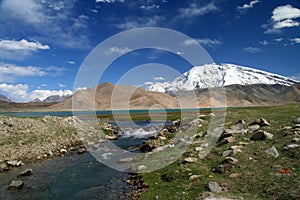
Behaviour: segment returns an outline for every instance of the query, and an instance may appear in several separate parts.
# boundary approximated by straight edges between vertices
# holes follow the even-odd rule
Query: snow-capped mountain
[[[147,90],[161,92],[171,92],[191,90],[203,88],[221,87],[236,84],[244,85],[259,84],[277,84],[290,86],[297,82],[297,81],[283,76],[247,67],[231,64],[223,64],[219,65],[215,64],[209,64],[201,66],[196,66],[191,69],[175,79],[175,80],[168,82],[157,82],[153,83],[148,86]]]

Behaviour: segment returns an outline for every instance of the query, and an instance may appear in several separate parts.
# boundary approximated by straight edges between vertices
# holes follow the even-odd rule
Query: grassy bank
[[[154,172],[141,174],[143,181],[147,183],[150,187],[139,198],[143,200],[154,199],[203,199],[209,194],[206,185],[209,181],[217,182],[224,190],[220,193],[214,195],[224,197],[248,199],[300,199],[300,191],[299,187],[300,181],[300,147],[286,150],[283,148],[288,145],[294,143],[293,138],[299,138],[300,133],[291,129],[295,124],[294,119],[300,116],[300,109],[298,104],[292,105],[269,107],[233,108],[227,109],[226,122],[226,127],[229,127],[242,119],[248,124],[263,116],[272,125],[260,128],[274,135],[273,140],[264,140],[254,141],[250,140],[251,134],[236,136],[234,142],[216,146],[207,157],[192,163],[183,163],[182,160],[188,157],[194,157],[198,154],[194,148],[200,145],[196,143],[192,144],[189,150],[185,153],[175,162],[164,168]],[[240,152],[229,155],[239,161],[234,164],[228,164],[224,170],[216,173],[216,167],[226,158],[222,155],[224,151],[241,144],[243,144]],[[275,158],[264,152],[268,149],[273,146],[279,151],[279,157]],[[197,175],[196,178],[191,178],[192,175]]]

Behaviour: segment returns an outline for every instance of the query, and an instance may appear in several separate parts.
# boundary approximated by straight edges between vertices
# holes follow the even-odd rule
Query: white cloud
[[[110,47],[108,51],[106,53],[111,55],[112,54],[121,54],[121,55],[131,51],[131,49],[127,47],[122,47],[112,46],[114,47]]]
[[[299,26],[300,24],[300,23],[290,19],[285,19],[287,20],[280,21],[275,23],[273,27],[276,29],[281,29],[287,27],[292,27]]]
[[[157,81],[164,81],[166,79],[164,77],[160,76],[156,77],[154,77],[154,80]]]
[[[154,82],[145,82],[144,85],[150,85],[154,84]]]
[[[23,39],[19,41],[11,40],[0,40],[0,49],[11,50],[36,50],[40,49],[44,50],[49,49],[51,48],[47,45],[44,45],[38,42],[30,42],[25,39]]]
[[[151,5],[143,5],[139,7],[142,9],[147,10],[151,10],[160,8],[160,6],[155,4]]]
[[[217,10],[219,9],[212,3],[210,3],[204,6],[200,6],[194,3],[191,3],[189,7],[185,8],[180,8],[179,11],[179,16],[182,17],[192,17],[201,16]]]
[[[177,51],[176,54],[179,55],[184,55],[186,53],[182,51]]]
[[[31,66],[24,67],[22,66],[17,66],[12,64],[0,63],[0,82],[13,82],[15,81],[17,77],[32,76],[42,76],[46,75],[46,72],[41,69],[42,68]]]
[[[286,5],[284,6],[280,6],[276,7],[273,11],[273,14],[271,18],[274,21],[280,21],[288,19],[292,19],[299,18],[300,16],[300,9],[298,8],[296,8],[290,5]]]
[[[0,32],[4,30],[8,32],[13,32],[21,30],[26,34],[37,33],[31,36],[40,41],[50,41],[66,48],[85,48],[89,47],[89,39],[86,34],[88,23],[88,18],[82,15],[80,16],[74,15],[73,8],[77,0],[69,0],[68,2],[52,0],[43,0],[39,1],[35,0],[2,0],[0,3]]]
[[[68,64],[72,64],[72,65],[76,63],[73,61],[67,61]]]
[[[67,86],[61,83],[59,83],[58,86],[62,88],[66,87]]]
[[[269,44],[269,42],[265,40],[263,41],[261,41],[260,44],[265,46]]]
[[[275,40],[276,42],[280,42],[283,41],[283,38],[276,38]]]
[[[262,51],[260,48],[254,47],[247,47],[243,49],[245,50],[244,51],[248,52],[249,53],[258,53]]]
[[[63,68],[52,66],[53,67],[42,68],[34,66],[18,66],[13,64],[1,63],[0,64],[0,82],[13,82],[19,77],[34,76],[32,77],[39,76],[45,76],[47,75],[56,76],[62,73],[65,69]]]
[[[292,42],[295,43],[300,43],[300,38],[294,38],[289,40]]]
[[[297,21],[295,19],[300,17],[300,9],[287,4],[288,5],[280,6],[276,7],[273,11],[272,13],[271,22],[267,24],[264,24],[262,27],[266,29],[265,33],[280,33],[280,30],[284,28],[287,28],[300,26],[300,23]]]
[[[75,87],[75,92],[83,90],[87,90],[87,87],[77,87],[76,89]]]
[[[210,46],[220,45],[221,43],[221,42],[215,39],[211,39],[207,38],[199,39],[195,38],[197,39],[188,39],[184,41],[184,43],[186,46],[190,46],[200,44],[202,45],[212,47]]]
[[[41,100],[43,100],[50,96],[55,95],[61,95],[59,96],[66,95],[71,95],[73,92],[70,90],[34,90],[30,92],[29,91],[28,92],[29,88],[27,84],[19,84],[15,85],[2,83],[1,85],[0,83],[0,92],[4,94],[12,100],[18,102],[26,102],[31,101],[37,98]]]
[[[257,4],[261,2],[260,0],[255,0],[251,1],[249,4],[245,4],[242,6],[238,6],[238,9],[242,10],[246,9],[253,8],[255,4]]]
[[[109,3],[122,2],[122,3],[126,1],[124,0],[97,0],[94,2],[99,3]]]
[[[164,19],[164,17],[155,15],[157,16],[152,16],[151,18],[143,17],[132,19],[125,19],[125,21],[124,23],[120,23],[116,25],[117,28],[125,30],[127,30],[142,27],[150,27],[159,26],[159,23],[163,21]]]

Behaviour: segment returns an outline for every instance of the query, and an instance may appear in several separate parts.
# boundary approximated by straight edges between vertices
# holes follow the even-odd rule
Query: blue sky
[[[106,39],[125,30],[144,27],[161,27],[171,29],[182,33],[198,41],[205,49],[216,63],[231,63],[256,68],[294,78],[300,80],[299,56],[300,52],[300,1],[258,0],[240,0],[236,1],[214,0],[205,0],[201,1],[191,0],[184,1],[178,0],[67,0],[63,1],[51,0],[0,0],[0,92],[15,101],[28,101],[38,98],[43,99],[50,95],[57,94],[70,94],[75,91],[73,87],[76,76],[83,61],[93,48]],[[193,66],[177,55],[162,51],[147,49],[136,51],[121,56],[109,67],[99,82],[108,81],[114,83],[121,83],[142,86],[143,83],[150,81],[163,81],[173,79],[177,74],[164,73],[159,64],[171,67],[181,73],[186,71]],[[146,65],[152,69],[146,72],[147,76],[140,76],[142,72],[138,70],[133,70],[126,80],[122,82],[122,76],[139,65]],[[111,50],[121,55],[125,50],[116,47]]]

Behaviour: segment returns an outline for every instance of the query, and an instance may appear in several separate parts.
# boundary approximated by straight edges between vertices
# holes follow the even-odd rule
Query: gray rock
[[[145,165],[141,165],[139,166],[138,166],[137,170],[140,172],[146,169],[147,167]]]
[[[299,118],[297,118],[293,121],[296,123],[300,123],[300,116]]]
[[[200,175],[191,175],[189,178],[190,181],[192,181],[200,177]]]
[[[0,172],[6,171],[9,170],[9,169],[6,163],[1,163],[0,166]]]
[[[253,125],[248,127],[248,131],[251,132],[257,131],[260,127],[257,123],[256,125]]]
[[[84,148],[79,148],[77,153],[80,154],[82,154],[86,152],[86,149]]]
[[[9,161],[5,162],[7,163],[7,165],[15,167],[17,167],[21,166],[22,162],[20,161],[14,160]]]
[[[270,155],[276,158],[280,155],[279,154],[277,150],[273,145],[272,147],[266,150],[265,152]]]
[[[14,180],[10,183],[9,188],[11,190],[18,190],[23,189],[24,183],[20,180]]]
[[[212,181],[209,181],[207,185],[208,190],[212,192],[218,193],[222,192],[223,188],[217,183]]]
[[[226,157],[225,160],[224,160],[220,163],[223,164],[229,163],[234,164],[238,162],[239,161],[235,158],[231,157]]]
[[[285,150],[290,149],[298,148],[300,146],[297,144],[289,144],[291,145],[286,145],[288,146],[284,147]]]
[[[193,163],[197,162],[197,158],[187,157],[189,158],[186,158],[182,161],[185,163]]]
[[[32,175],[33,170],[30,168],[28,168],[24,170],[17,175],[17,177],[28,176]]]
[[[300,141],[300,138],[295,137],[295,138],[292,139],[292,142],[296,143]]]
[[[260,125],[263,126],[270,126],[270,124],[266,119],[262,118],[260,118]]]
[[[251,140],[260,140],[269,139],[269,140],[273,139],[273,134],[267,132],[262,130],[258,130],[260,131],[257,131],[252,135]]]
[[[118,161],[118,162],[123,163],[135,161],[134,160],[132,157],[127,157],[129,158],[123,158]]]
[[[231,149],[229,150],[227,150],[222,153],[223,156],[226,157],[230,156],[233,152],[233,150]]]

